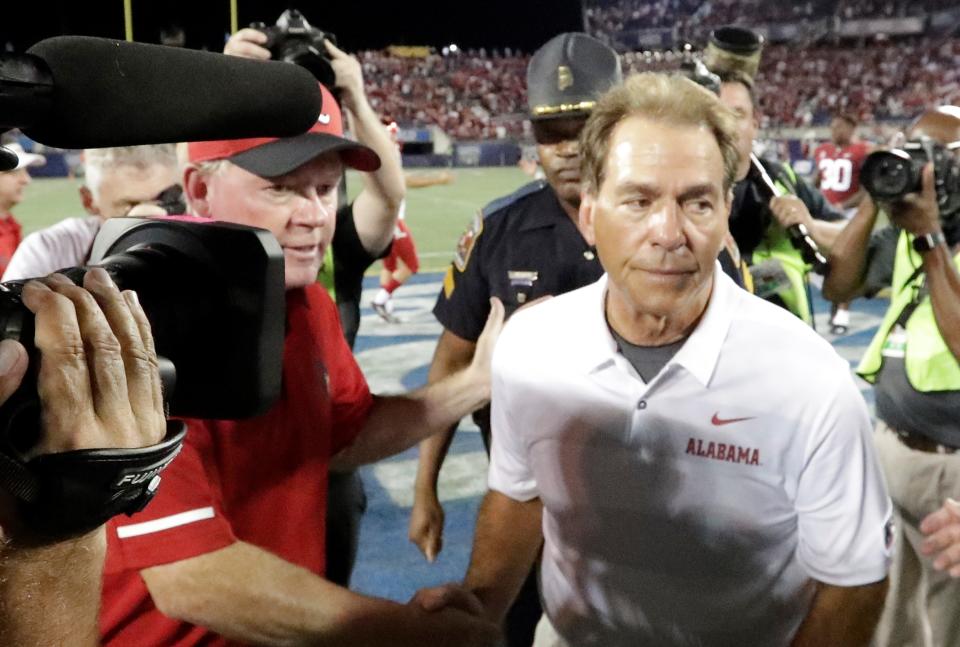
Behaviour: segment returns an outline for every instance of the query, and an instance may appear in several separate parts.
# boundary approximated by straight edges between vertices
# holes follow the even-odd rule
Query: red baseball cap
[[[194,142],[188,143],[188,156],[190,163],[226,159],[244,169],[259,176],[269,178],[281,176],[292,171],[320,155],[329,152],[338,151],[344,164],[351,168],[366,172],[378,170],[381,163],[377,154],[368,147],[343,137],[342,116],[338,104],[330,92],[321,83],[322,108],[316,124],[307,132],[297,136],[281,138],[255,138]]]

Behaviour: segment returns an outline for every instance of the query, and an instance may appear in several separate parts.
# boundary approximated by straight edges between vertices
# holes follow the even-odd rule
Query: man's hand
[[[87,273],[82,289],[62,275],[55,274],[42,281],[29,281],[22,290],[23,303],[35,316],[35,345],[40,357],[37,386],[41,409],[41,425],[36,443],[25,452],[27,458],[84,449],[131,448],[155,445],[164,438],[166,426],[158,366],[149,323],[133,291],[120,293],[106,272],[98,268]],[[6,401],[19,385],[27,365],[27,355],[23,345],[11,340],[0,341],[0,403]],[[0,498],[0,534],[9,536],[34,534],[23,526],[13,498],[3,492]]]
[[[444,512],[431,479],[429,485],[418,484],[408,528],[408,539],[417,546],[429,562],[435,561],[443,546]],[[493,350],[504,324],[505,310],[502,302],[493,296],[490,300],[491,308],[484,329],[477,341],[475,351],[468,367],[464,370],[483,392],[485,400],[490,398],[491,366]]]
[[[812,217],[806,206],[800,198],[795,195],[784,195],[775,197],[770,201],[770,209],[774,216],[784,229],[794,225],[802,224],[810,231],[812,227]]]
[[[939,571],[948,571],[951,577],[960,577],[960,502],[948,498],[940,509],[924,518],[921,523],[920,529],[927,537],[921,545],[921,552],[927,556],[934,557],[933,568]]]
[[[269,60],[271,57],[271,52],[264,47],[268,39],[266,34],[256,29],[250,28],[244,28],[231,35],[224,47],[224,54],[262,60]]]
[[[95,268],[86,274],[82,289],[60,275],[26,283],[22,292],[23,303],[35,316],[35,344],[40,356],[37,386],[41,404],[42,427],[33,454],[37,455],[82,449],[153,446],[162,440],[166,428],[156,356],[148,322],[133,292],[120,293],[104,270]],[[0,645],[62,645],[93,646],[98,644],[98,614],[105,544],[103,527],[84,535],[60,541],[34,541],[32,530],[24,527],[13,497],[2,491],[0,501],[0,602]],[[0,343],[0,403],[5,402],[21,383],[29,359],[23,345],[6,339]]]
[[[361,65],[357,58],[341,50],[328,39],[325,39],[324,44],[330,57],[331,66],[335,74],[335,87],[341,91],[341,98],[345,107],[353,112],[356,110],[356,106],[366,98]]]
[[[429,562],[433,563],[443,548],[443,534],[445,518],[444,510],[437,496],[436,491],[432,489],[417,492],[411,514],[408,529],[408,539],[415,544]]]
[[[472,378],[476,380],[478,385],[482,385],[485,390],[486,398],[490,398],[491,370],[492,356],[496,342],[503,328],[505,315],[505,310],[502,302],[496,297],[490,297],[491,308],[485,326],[478,339],[472,361],[466,370],[472,374]]]
[[[87,272],[82,289],[62,275],[52,275],[44,283],[32,281],[23,288],[23,302],[36,316],[35,344],[40,354],[38,386],[42,415],[42,433],[35,451],[36,455],[82,449],[105,448],[132,448],[158,444],[165,434],[166,427],[158,365],[149,323],[133,291],[121,293],[104,270],[97,268]]]
[[[922,190],[918,193],[909,194],[899,201],[885,205],[893,224],[917,236],[921,236],[940,231],[940,221],[934,179],[933,163],[927,163],[922,172]]]
[[[456,582],[417,591],[409,603],[417,605],[425,611],[434,612],[449,608],[453,608],[477,617],[482,617],[484,610],[482,603],[474,593],[465,588],[462,584]]]

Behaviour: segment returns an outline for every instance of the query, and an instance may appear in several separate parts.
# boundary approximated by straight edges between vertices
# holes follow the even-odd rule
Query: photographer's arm
[[[824,253],[829,253],[846,223],[842,221],[832,221],[814,217],[815,211],[798,195],[789,194],[772,198],[770,205],[771,212],[784,229],[796,224],[801,224],[805,226],[813,239]],[[816,205],[815,201],[810,203]]]
[[[955,357],[960,361],[960,276],[955,265],[950,251],[946,245],[939,245],[935,250],[925,253],[923,262],[937,326],[948,347]]]
[[[861,293],[866,276],[869,242],[878,211],[872,199],[868,195],[860,204],[857,212],[836,239],[829,257],[830,271],[823,282],[823,297],[835,303],[849,301]]]
[[[845,587],[833,586],[818,582],[814,599],[807,615],[791,643],[791,647],[818,647],[824,645],[839,647],[865,647],[869,644],[883,608],[888,583],[886,579],[878,582],[861,586]]]
[[[466,368],[408,394],[376,398],[367,421],[353,443],[334,457],[330,469],[343,470],[377,461],[400,452],[431,436],[447,431],[463,417],[487,403],[490,397],[490,364],[493,348],[503,326],[504,308],[499,299],[491,298],[491,310],[472,359]]]
[[[149,324],[132,293],[121,294],[102,270],[94,270],[85,277],[85,290],[60,277],[43,284],[31,281],[23,290],[23,302],[36,316],[35,344],[41,356],[38,382],[43,424],[37,455],[91,448],[152,446],[161,440],[166,430],[158,375]],[[0,507],[2,538],[0,545],[0,645],[98,645],[98,615],[105,542],[102,527],[78,537],[61,540],[38,536],[23,524],[12,497],[3,492]],[[27,366],[27,355],[21,345],[9,340],[0,342],[0,401],[6,400],[18,386]]]
[[[270,51],[264,47],[268,40],[267,35],[257,29],[249,28],[244,28],[231,35],[224,47],[224,54],[262,60],[268,60],[272,57]]]
[[[942,244],[923,254],[923,267],[937,325],[941,335],[954,356],[960,360],[960,276],[952,259],[953,253],[946,245]],[[921,193],[908,195],[899,202],[891,206],[891,221],[916,236],[922,236],[932,233],[942,233],[934,181],[933,164],[927,164],[923,171]]]
[[[364,89],[361,65],[356,58],[345,53],[327,40],[326,45],[336,77],[336,86],[341,92],[342,105],[350,117],[351,127],[356,140],[374,150],[382,162],[379,170],[361,174],[364,187],[353,204],[355,225],[362,244],[371,256],[378,256],[391,242],[400,207],[406,193],[406,183],[397,147],[391,140],[386,129],[370,105]]]
[[[156,605],[167,616],[206,627],[231,640],[261,645],[292,645],[311,644],[365,646],[395,645],[399,647],[424,645],[453,646],[491,645],[497,636],[492,625],[452,609],[439,616],[427,613],[414,605],[404,605],[351,592],[257,547],[240,541],[225,548],[200,556],[143,570],[141,574]]]
[[[860,204],[867,196],[866,190],[861,186],[856,192],[841,203],[840,207],[845,210],[858,207]]]

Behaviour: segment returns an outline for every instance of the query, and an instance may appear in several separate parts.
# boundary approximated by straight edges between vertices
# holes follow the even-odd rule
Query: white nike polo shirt
[[[712,295],[705,315],[679,352],[650,383],[645,383],[617,349],[604,318],[605,279],[515,314],[505,328],[493,354],[491,488],[521,502],[538,496],[544,504],[542,586],[545,609],[559,632],[572,645],[711,645],[787,645],[808,611],[816,580],[838,586],[864,585],[885,578],[890,558],[891,506],[872,446],[870,417],[845,361],[825,341],[791,314],[739,289],[717,266]]]

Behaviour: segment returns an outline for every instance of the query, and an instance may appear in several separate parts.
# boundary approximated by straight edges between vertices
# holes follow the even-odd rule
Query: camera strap
[[[25,462],[0,451],[0,485],[17,499],[24,522],[33,530],[45,535],[59,537],[78,535],[98,527],[114,516],[123,513],[131,515],[143,509],[155,494],[160,483],[160,474],[180,452],[186,432],[186,425],[181,421],[168,421],[166,438],[160,443],[149,447],[124,449],[89,449],[42,455]]]

